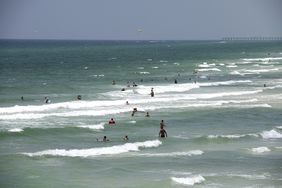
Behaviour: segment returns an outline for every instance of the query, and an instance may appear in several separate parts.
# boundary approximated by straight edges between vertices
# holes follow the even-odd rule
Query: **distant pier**
[[[222,40],[227,41],[282,41],[282,37],[226,37],[222,38]]]

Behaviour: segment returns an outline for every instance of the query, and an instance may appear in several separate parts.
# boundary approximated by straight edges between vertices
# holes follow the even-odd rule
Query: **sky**
[[[220,39],[224,37],[282,36],[282,0],[0,0],[0,38],[5,39],[48,39],[101,40],[207,40]]]

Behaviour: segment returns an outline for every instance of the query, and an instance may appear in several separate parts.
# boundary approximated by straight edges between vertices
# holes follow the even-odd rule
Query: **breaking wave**
[[[271,150],[267,147],[258,147],[256,148],[252,148],[251,151],[255,153],[259,153],[270,152]]]
[[[68,150],[62,149],[46,150],[38,152],[32,153],[21,153],[23,154],[31,157],[40,156],[53,156],[74,157],[92,157],[104,155],[115,155],[125,153],[132,151],[139,151],[141,147],[142,148],[149,148],[161,146],[162,142],[158,140],[153,140],[151,141],[139,142],[131,143],[127,143],[122,145],[118,145],[109,147],[94,148],[86,149],[74,149]]]
[[[90,125],[80,125],[76,127],[82,128],[86,128],[94,130],[103,130],[104,128],[105,123],[98,123],[100,124]]]
[[[182,156],[189,156],[198,155],[202,155],[204,152],[200,150],[191,150],[193,151],[183,152],[179,152],[163,153],[150,153],[138,154],[138,156],[154,157],[167,157]]]
[[[197,176],[193,176],[184,178],[171,177],[172,181],[174,181],[176,183],[186,185],[190,185],[199,184],[205,181],[205,178],[204,177],[200,175],[195,175]]]
[[[264,131],[261,133],[259,134],[263,137],[261,138],[268,139],[273,139],[282,138],[282,134],[277,131],[273,129],[269,131]]]

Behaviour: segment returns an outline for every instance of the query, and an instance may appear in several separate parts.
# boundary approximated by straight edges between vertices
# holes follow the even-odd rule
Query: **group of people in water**
[[[159,137],[163,137],[161,138],[167,137],[167,133],[165,129],[163,128],[165,127],[164,120],[161,120],[160,125]],[[97,137],[97,141],[101,141],[105,142],[110,141],[107,137],[108,136],[103,136],[103,138],[99,140]],[[108,122],[109,125],[115,125],[116,123],[114,119],[112,117]],[[136,107],[132,110],[131,116],[134,116],[138,111]],[[47,103],[51,103],[51,100],[47,97],[44,98],[44,103],[49,104]],[[153,97],[155,96],[154,89],[155,88],[151,88],[150,96]],[[123,138],[124,141],[128,141],[129,140],[128,135],[125,135]],[[82,100],[82,96],[81,95],[77,95],[76,99],[78,100]],[[150,116],[149,112],[146,112],[145,117],[150,117]],[[136,87],[138,86],[134,81],[132,87]],[[112,83],[112,85],[114,85],[116,84],[115,80],[113,80]],[[24,101],[24,97],[22,96],[21,95],[21,100]],[[126,105],[129,105],[129,103],[130,102],[126,101]],[[130,86],[128,81],[128,83],[127,82],[129,88]],[[175,85],[177,82],[177,80],[175,80]]]
[[[165,125],[164,120],[161,120],[160,124],[159,137],[164,138],[168,136],[168,135],[165,129],[164,130]],[[112,117],[108,122],[109,125],[115,125],[116,123],[114,119]],[[106,141],[110,141],[105,135],[101,141],[106,142]],[[129,140],[128,135],[125,135],[123,139],[124,141],[128,141]],[[149,117],[149,113],[147,111],[146,116],[147,117]],[[97,141],[100,141],[98,138]],[[137,112],[137,109],[136,110]]]

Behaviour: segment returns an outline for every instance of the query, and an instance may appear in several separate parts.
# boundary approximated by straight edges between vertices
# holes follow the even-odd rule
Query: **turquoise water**
[[[282,42],[233,42],[211,41],[41,41],[1,40],[0,48],[0,187],[144,187],[282,187],[282,113],[281,108],[282,100]],[[168,134],[168,138],[158,138],[159,125],[162,118],[165,123],[165,128]],[[108,125],[109,118],[114,118],[117,125]],[[132,108],[137,108],[138,112],[131,116]],[[51,99],[49,104],[44,103],[44,97]],[[155,96],[150,96],[151,88],[154,88]],[[111,141],[102,142],[103,135]],[[128,141],[122,140],[125,135],[129,137]],[[77,95],[81,95],[83,100],[77,100]],[[150,117],[145,117],[145,112],[149,112]],[[134,81],[138,86],[132,87]],[[114,79],[116,84],[112,85]]]

